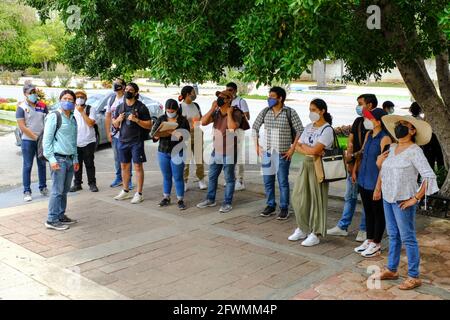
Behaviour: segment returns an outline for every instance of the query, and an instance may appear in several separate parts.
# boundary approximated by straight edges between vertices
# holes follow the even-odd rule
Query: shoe
[[[144,199],[143,195],[138,193],[139,192],[136,192],[132,200],[131,199],[131,204],[136,204],[140,203],[144,201]]]
[[[69,229],[69,226],[61,223],[62,222],[47,222],[49,221],[45,222],[45,225],[47,229],[51,229],[59,231],[61,231]]]
[[[92,184],[89,186],[89,190],[92,192],[99,192],[99,190],[97,186],[95,185],[97,184]]]
[[[320,242],[319,238],[313,233],[312,233],[300,244],[303,246],[310,247],[319,244]]]
[[[409,277],[398,287],[401,290],[411,290],[420,286],[421,286],[422,282],[419,278],[415,278]]]
[[[347,236],[348,234],[348,232],[347,231],[342,229],[338,226],[336,226],[332,228],[327,230],[327,235],[336,236]]]
[[[260,214],[260,216],[265,217],[269,217],[275,214],[276,207],[275,209],[275,207],[267,206]]]
[[[365,240],[360,246],[354,249],[355,252],[357,253],[361,253],[366,250],[369,246],[369,241],[367,240]]]
[[[243,182],[239,181],[236,181],[235,186],[235,191],[241,191],[245,190],[245,186]]]
[[[40,192],[41,196],[45,196],[44,197],[48,196],[49,192],[48,188],[46,187],[40,190]]]
[[[162,199],[160,203],[159,202],[159,207],[165,207],[170,205],[170,198],[166,198]]]
[[[371,242],[368,247],[365,251],[361,252],[361,256],[368,258],[377,256],[381,254],[381,246],[379,243],[378,245],[373,242]]]
[[[396,280],[399,278],[399,274],[398,272],[394,272],[386,268],[387,269],[382,270],[379,277],[380,280]]]
[[[71,225],[77,223],[77,220],[73,219],[70,218],[65,215],[58,220],[63,224],[66,225]]]
[[[277,218],[277,220],[287,220],[289,216],[289,212],[288,209],[281,209],[279,214]]]
[[[117,180],[117,179],[113,181],[110,186],[111,188],[115,188],[121,186],[122,184],[122,180]]]
[[[212,201],[208,199],[202,202],[198,204],[197,203],[197,208],[201,208],[212,207],[216,206],[216,202],[214,201]]]
[[[225,204],[221,206],[219,210],[220,213],[227,213],[231,211],[232,210],[232,206],[229,204]]]
[[[362,230],[358,231],[358,232],[357,236],[355,240],[358,242],[362,242],[366,240],[367,239],[367,235],[366,231],[361,231]]]
[[[204,179],[203,179],[199,181],[199,189],[201,190],[205,190],[207,189],[207,185],[206,184],[204,181]]]
[[[307,238],[306,232],[305,234],[300,228],[296,228],[293,234],[291,234],[288,238],[289,241],[295,241],[302,240],[306,238]]]
[[[126,192],[125,190],[121,190],[121,192],[115,197],[113,198],[116,200],[124,200],[132,198],[132,197],[130,193],[131,192]]]
[[[185,206],[184,200],[178,200],[178,201],[177,205],[180,210],[185,210],[186,208],[186,204]]]
[[[82,186],[80,185],[73,185],[70,189],[69,191],[72,192],[76,192],[82,190]]]
[[[31,192],[25,192],[24,195],[24,200],[25,202],[29,202],[33,200],[32,199]]]

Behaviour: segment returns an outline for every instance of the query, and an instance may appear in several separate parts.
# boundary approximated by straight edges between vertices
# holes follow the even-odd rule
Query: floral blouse
[[[382,181],[382,191],[383,199],[390,203],[407,200],[413,197],[417,193],[420,188],[417,182],[420,173],[422,184],[426,180],[427,184],[426,196],[431,195],[439,191],[435,174],[429,164],[422,150],[418,145],[414,144],[409,147],[399,154],[395,155],[397,144],[392,144],[390,148],[389,154],[383,164],[380,172]]]

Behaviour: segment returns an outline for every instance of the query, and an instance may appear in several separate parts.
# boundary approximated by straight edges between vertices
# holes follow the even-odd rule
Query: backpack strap
[[[202,117],[202,113],[199,105],[195,102],[194,101],[195,106],[196,106],[199,113],[200,117]]]
[[[340,150],[339,140],[338,142],[337,136],[335,131],[332,127],[332,126],[328,124],[328,125],[323,128],[320,134],[321,136],[325,130],[325,129],[329,128],[328,127],[332,129],[334,138],[334,143],[333,147],[335,148],[339,148]]]
[[[91,105],[86,105],[85,112],[86,110],[86,114],[89,118],[90,115]]]
[[[54,133],[54,140],[57,141],[56,136],[56,135],[58,131],[62,125],[62,117],[61,113],[57,110],[56,110],[51,113],[54,113],[56,116],[56,127]]]

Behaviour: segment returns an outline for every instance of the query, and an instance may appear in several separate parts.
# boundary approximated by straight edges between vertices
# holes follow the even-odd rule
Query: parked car
[[[91,106],[90,112],[96,112],[96,123],[97,147],[104,144],[109,143],[106,130],[105,129],[105,115],[107,106],[110,100],[115,94],[114,91],[106,94],[96,94],[90,95],[87,100],[86,104]],[[164,113],[162,104],[157,101],[152,99],[145,95],[139,94],[139,100],[143,102],[149,110],[151,117],[153,121],[155,120]],[[19,146],[21,145],[21,133],[18,127],[15,131],[16,139],[16,145]],[[59,104],[57,103],[49,108],[49,111],[57,110]]]

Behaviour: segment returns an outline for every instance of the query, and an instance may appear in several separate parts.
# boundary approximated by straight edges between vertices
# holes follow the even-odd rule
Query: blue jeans
[[[119,152],[120,142],[118,138],[114,137],[113,137],[111,142],[114,156],[114,160],[116,173],[116,181],[122,181],[121,166],[121,164],[119,156]],[[132,172],[132,166],[130,166],[130,178],[131,180]]]
[[[419,277],[419,271],[420,257],[418,243],[416,239],[415,220],[416,206],[409,207],[405,210],[401,210],[398,203],[390,203],[383,201],[386,223],[386,227],[389,239],[388,269],[394,272],[396,272],[399,266],[402,244],[405,246],[408,260],[408,276],[415,278]]]
[[[38,169],[39,185],[39,189],[41,190],[47,187],[46,182],[46,166],[45,162],[37,158],[37,142],[29,140],[22,140],[21,146],[23,158],[23,165],[22,176],[23,182],[24,192],[31,192],[31,174],[34,158],[36,157]]]
[[[67,194],[70,189],[71,183],[74,173],[73,160],[67,158],[56,156],[57,161],[61,169],[51,171],[52,181],[52,188],[49,201],[48,219],[46,220],[49,222],[57,222],[65,213],[67,205]]]
[[[353,184],[351,175],[348,175],[346,182],[346,192],[344,198],[345,201],[342,216],[338,223],[338,227],[343,230],[347,230],[351,223],[356,208],[358,196],[358,184],[356,183]],[[361,218],[359,229],[362,231],[366,231],[366,227],[365,214],[364,209],[362,209]]]
[[[263,180],[264,182],[265,192],[267,200],[266,202],[268,206],[276,208],[275,191],[275,174],[278,179],[280,198],[280,209],[288,209],[289,205],[290,194],[289,181],[289,172],[291,161],[282,158],[282,156],[277,152],[275,150],[272,154],[267,152],[264,153],[262,161]]]
[[[171,153],[166,153],[158,152],[159,163],[160,167],[163,177],[163,192],[165,197],[169,197],[171,193],[173,181],[174,181],[176,193],[178,199],[183,199],[184,195],[184,161],[179,164],[175,164],[171,157]]]
[[[232,158],[227,157],[223,155],[217,155],[213,152],[211,156],[211,161],[209,165],[209,179],[207,195],[207,199],[211,201],[215,201],[218,182],[218,178],[223,168],[226,184],[223,205],[227,204],[231,206],[233,198],[235,186],[235,167],[236,165]]]

